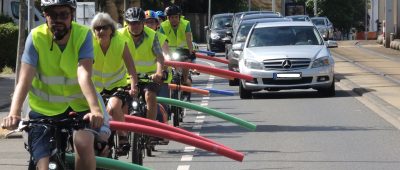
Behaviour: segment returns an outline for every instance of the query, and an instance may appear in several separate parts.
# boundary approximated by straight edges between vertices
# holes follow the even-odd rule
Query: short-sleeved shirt
[[[190,32],[191,32],[191,29],[190,22],[189,22],[186,27],[185,32],[185,33]],[[163,34],[165,34],[165,33],[162,27],[160,27],[159,32]],[[174,31],[175,35],[177,35],[177,26],[176,28],[172,27],[172,28]]]
[[[158,36],[156,35],[155,35],[152,47],[152,50],[155,56],[161,56],[163,55],[161,46],[158,40]],[[146,37],[148,36],[143,30],[143,34],[139,37],[138,43],[136,43],[134,42],[136,48],[138,48],[143,42],[145,35]]]
[[[25,43],[25,47],[24,52],[22,56],[21,62],[32,65],[32,66],[37,67],[38,59],[38,53],[35,47],[34,46],[32,38],[32,32],[30,32]],[[94,57],[93,48],[92,37],[92,33],[89,31],[84,42],[79,50],[79,60],[82,59],[93,59]],[[65,49],[66,45],[62,46],[59,46],[60,50],[62,51]],[[54,45],[58,45],[54,42],[53,41]]]

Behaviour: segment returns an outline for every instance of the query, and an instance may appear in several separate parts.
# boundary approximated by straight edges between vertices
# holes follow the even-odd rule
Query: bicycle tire
[[[141,141],[142,134],[134,133],[133,137],[131,141],[132,163],[140,165],[143,165],[143,149],[141,145],[142,142]]]

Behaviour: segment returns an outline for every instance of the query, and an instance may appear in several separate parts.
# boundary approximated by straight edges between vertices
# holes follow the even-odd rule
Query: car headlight
[[[254,69],[258,69],[260,70],[264,69],[263,64],[261,62],[251,59],[245,59],[244,61],[244,65],[248,68]]]
[[[327,57],[319,57],[321,58],[317,58],[314,62],[313,61],[312,68],[316,68],[325,66],[329,66],[330,64],[329,58]]]
[[[210,35],[211,39],[220,39],[221,38],[217,33],[213,33],[213,31]]]

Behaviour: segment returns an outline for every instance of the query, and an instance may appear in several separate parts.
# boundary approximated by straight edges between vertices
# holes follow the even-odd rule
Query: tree
[[[342,33],[348,33],[351,28],[354,27],[359,31],[363,31],[364,27],[365,9],[365,0],[317,0],[317,8],[318,6],[317,12],[319,16],[324,16],[328,17],[330,21],[334,24],[335,28],[339,29]],[[306,5],[306,10],[308,14],[313,15],[314,0],[307,0]]]

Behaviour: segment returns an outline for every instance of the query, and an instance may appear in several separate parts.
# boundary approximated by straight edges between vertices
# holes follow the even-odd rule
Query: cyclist
[[[107,112],[111,115],[113,120],[118,121],[125,121],[124,114],[128,112],[128,108],[126,102],[127,97],[125,92],[118,90],[120,88],[124,89],[128,85],[127,81],[128,75],[125,70],[127,70],[130,76],[130,84],[131,84],[129,93],[132,97],[136,95],[138,91],[136,84],[138,82],[135,67],[131,55],[127,46],[127,39],[116,30],[116,24],[109,14],[105,13],[97,13],[92,20],[91,26],[94,36],[93,42],[94,50],[95,62],[93,65],[93,81],[96,87],[97,92],[110,96],[107,105]],[[117,154],[122,155],[126,155],[130,147],[126,131],[117,131],[119,144],[117,150]],[[102,148],[103,152],[109,149]]]
[[[172,51],[183,48],[187,50],[188,52],[186,55],[189,57],[187,61],[191,61],[195,58],[192,41],[192,34],[190,26],[190,22],[186,20],[181,17],[181,10],[177,5],[173,5],[165,8],[165,13],[167,16],[167,20],[161,23],[160,32],[167,36],[168,43],[169,47]],[[183,69],[183,85],[191,86],[192,82],[188,79],[189,75],[189,69]]]
[[[29,90],[29,105],[32,110],[29,114],[29,118],[48,118],[61,119],[66,117],[70,111],[74,111],[80,114],[85,114],[84,119],[88,119],[92,128],[97,129],[101,127],[103,123],[103,112],[101,109],[94,85],[91,80],[93,57],[92,35],[89,28],[80,25],[72,21],[76,7],[76,0],[41,0],[41,4],[46,18],[46,23],[39,26],[32,30],[27,39],[24,52],[22,59],[19,82],[16,87],[13,98],[9,115],[3,119],[2,126],[8,129],[15,129],[21,119],[21,106]],[[94,136],[92,132],[84,130],[79,130],[74,132],[73,138],[75,151],[75,169],[95,169],[94,142]],[[32,158],[38,169],[48,169],[51,148],[50,143],[50,133],[45,133],[44,127],[39,127],[29,130],[30,140],[30,150]]]
[[[164,58],[160,44],[157,37],[156,32],[144,25],[145,13],[142,9],[137,7],[133,7],[126,10],[125,15],[125,21],[127,22],[128,26],[120,30],[119,30],[128,40],[128,46],[130,51],[133,56],[137,72],[143,74],[150,74],[150,78],[154,81],[145,84],[144,88],[145,94],[145,98],[147,105],[147,118],[149,119],[156,120],[157,106],[156,96],[160,88],[160,83],[162,82]]]
[[[163,11],[156,11],[156,14],[158,18],[158,22],[161,23],[166,20],[166,17]]]

